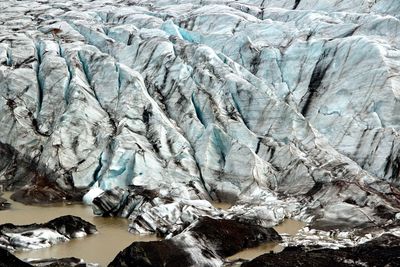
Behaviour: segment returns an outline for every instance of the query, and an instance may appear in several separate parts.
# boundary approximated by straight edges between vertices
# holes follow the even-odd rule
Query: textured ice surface
[[[400,2],[392,0],[370,1],[252,0],[230,1],[156,1],[56,0],[52,1],[0,1],[0,142],[9,144],[28,157],[60,175],[59,185],[71,180],[76,187],[112,188],[133,185],[165,190],[170,196],[186,199],[210,199],[232,202],[239,200],[236,210],[237,217],[276,223],[287,217],[296,217],[325,227],[333,222],[338,226],[359,226],[398,221],[400,172],[400,20]]]

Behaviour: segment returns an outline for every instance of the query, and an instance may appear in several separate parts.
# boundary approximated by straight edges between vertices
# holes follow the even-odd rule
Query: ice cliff
[[[9,1],[1,0],[0,8],[0,142],[13,148],[31,162],[52,171],[50,179],[62,188],[100,188],[104,190],[131,185],[145,187],[176,198],[237,202],[237,206],[232,208],[238,217],[278,222],[287,217],[297,217],[323,227],[327,225],[379,225],[398,221],[400,216],[400,2],[395,0],[329,1],[325,0],[155,1],[124,0],[118,1],[97,0]],[[2,165],[2,180],[11,179],[17,168],[13,163],[14,157],[5,153],[11,163]]]

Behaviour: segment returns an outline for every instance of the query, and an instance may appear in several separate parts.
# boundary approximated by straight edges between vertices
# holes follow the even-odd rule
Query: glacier
[[[164,198],[172,198],[180,210],[182,205],[193,207],[192,221],[204,213],[201,205],[181,204],[196,200],[228,202],[234,205],[223,216],[271,227],[289,217],[301,220],[322,231],[371,227],[398,228],[400,218],[400,2],[393,0],[328,1],[324,0],[222,0],[185,1],[181,0],[96,0],[10,1],[0,0],[0,154],[4,160],[0,165],[0,183],[4,188],[30,191],[34,185],[38,191],[44,179],[59,191],[90,191],[84,198],[85,202],[107,203],[110,192],[122,192],[121,198],[135,198],[128,187],[145,188]],[[170,210],[143,204],[136,211],[132,201],[114,204],[126,211],[117,215],[132,218],[130,230],[143,229],[133,220],[139,215],[169,216]],[[109,213],[109,207],[95,206],[98,214]],[[34,165],[45,172],[37,180]],[[220,214],[210,207],[207,215]],[[16,174],[26,179],[15,181]]]

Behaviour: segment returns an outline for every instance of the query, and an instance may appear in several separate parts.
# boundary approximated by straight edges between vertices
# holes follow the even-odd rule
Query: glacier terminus
[[[298,262],[318,264],[319,250],[306,252],[308,246],[319,246],[323,250],[336,249],[330,261],[355,266],[397,266],[400,250],[400,1],[394,0],[159,0],[0,0],[0,186],[7,191],[14,191],[13,199],[29,204],[77,201],[92,206],[95,215],[124,217],[129,219],[129,232],[136,234],[159,234],[164,240],[134,244],[119,253],[109,266],[240,266],[225,259],[242,249],[269,241],[278,241],[288,248],[280,253],[262,256],[253,262],[239,262],[245,266],[296,266],[289,262],[278,261],[276,257],[296,258]],[[270,228],[288,219],[303,221],[306,225],[296,236],[281,236]],[[374,247],[377,259],[386,250],[385,262],[376,262],[367,255]],[[157,258],[153,255],[170,254],[187,260],[173,263],[172,257]],[[215,208],[213,202],[228,203],[231,207],[226,210]],[[230,248],[218,242],[236,235]],[[227,229],[226,233],[215,232],[213,227]],[[366,256],[356,259],[349,255],[358,254]]]

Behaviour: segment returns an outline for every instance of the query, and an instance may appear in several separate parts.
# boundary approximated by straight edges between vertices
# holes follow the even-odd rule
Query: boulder
[[[199,266],[221,266],[225,258],[247,248],[253,247],[266,242],[272,242],[281,240],[279,234],[273,228],[264,228],[259,226],[242,223],[233,220],[219,219],[213,219],[206,216],[200,218],[194,222],[183,232],[169,239],[161,241],[143,242],[135,242],[118,254],[108,266],[172,266],[178,267]]]

